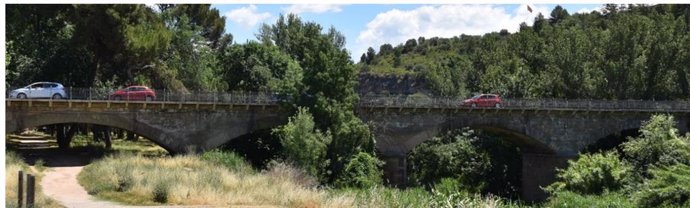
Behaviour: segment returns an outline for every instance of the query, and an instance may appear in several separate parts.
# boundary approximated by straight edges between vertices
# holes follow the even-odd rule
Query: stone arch
[[[21,115],[25,117],[16,121],[20,122],[6,122],[6,130],[9,132],[15,132],[25,128],[29,128],[56,124],[73,123],[92,124],[118,128],[133,132],[144,137],[165,149],[167,151],[171,153],[178,153],[177,149],[172,145],[165,142],[166,141],[160,138],[172,138],[175,136],[168,135],[160,129],[148,125],[144,125],[140,123],[132,123],[131,118],[114,115],[110,115],[106,114],[93,116],[82,116],[78,114],[58,114],[61,116],[57,116],[48,114],[32,114],[28,115]]]
[[[535,138],[533,138],[517,131],[506,128],[493,125],[474,125],[472,126],[468,126],[472,129],[482,130],[502,136],[510,142],[518,146],[524,152],[534,154],[542,154],[547,155],[552,154],[556,154],[555,150],[554,150],[547,145]]]
[[[94,122],[71,121],[67,122],[60,122],[56,123],[50,122],[51,123],[44,122],[40,122],[42,123],[35,125],[22,127],[25,128],[30,128],[44,126],[48,125],[63,124],[85,124],[98,125],[117,128],[132,132],[143,137],[161,147],[170,153],[176,153],[172,149],[165,144],[155,139],[156,138],[149,135],[154,135],[150,132],[152,131],[147,131],[135,130],[127,127],[110,125],[103,122],[98,123]]]
[[[635,137],[640,135],[639,131],[639,127],[637,128],[627,128],[623,130],[612,133],[603,137],[597,139],[592,143],[584,147],[580,152],[592,153],[594,152],[611,150],[618,147],[623,143],[628,141],[627,136],[631,136]]]

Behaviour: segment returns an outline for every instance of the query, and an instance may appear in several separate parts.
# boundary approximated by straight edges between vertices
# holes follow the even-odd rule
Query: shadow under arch
[[[258,169],[265,169],[270,161],[277,158],[282,150],[282,145],[277,137],[273,136],[271,127],[266,129],[262,129],[256,130],[232,139],[218,147],[219,149],[226,150],[230,150],[240,155],[254,167]]]
[[[602,138],[597,139],[594,143],[590,144],[583,148],[580,152],[585,153],[590,153],[603,152],[615,149],[618,153],[622,153],[622,148],[621,144],[627,142],[629,137],[636,137],[642,135],[639,131],[640,128],[631,128],[610,134]]]
[[[172,154],[176,153],[171,147],[156,139],[165,134],[165,133],[157,129],[143,125],[133,125],[125,121],[118,121],[118,119],[105,120],[99,119],[92,119],[88,117],[84,118],[78,118],[67,116],[59,119],[61,120],[43,119],[26,119],[31,121],[30,122],[26,122],[15,129],[8,128],[6,132],[16,132],[26,128],[35,128],[45,126],[60,124],[84,124],[97,125],[122,129],[136,134],[143,137],[161,147]]]
[[[556,154],[556,151],[551,148],[547,145],[541,142],[536,139],[516,131],[505,128],[492,125],[473,125],[468,127],[471,129],[484,131],[488,133],[494,134],[518,146],[521,150],[521,152],[532,154],[538,154],[549,155]]]

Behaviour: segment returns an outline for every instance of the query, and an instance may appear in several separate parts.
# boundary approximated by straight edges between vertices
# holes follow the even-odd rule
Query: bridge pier
[[[544,154],[522,153],[522,182],[521,189],[522,187],[521,195],[522,199],[528,201],[543,201],[549,196],[542,188],[547,186],[556,181],[556,168],[563,168],[567,167],[567,160],[576,158],[576,156],[566,156],[550,154]]]
[[[396,155],[381,155],[382,158],[385,163],[383,168],[384,172],[384,182],[388,185],[399,187],[407,187],[407,159],[406,155],[402,154],[398,154]]]

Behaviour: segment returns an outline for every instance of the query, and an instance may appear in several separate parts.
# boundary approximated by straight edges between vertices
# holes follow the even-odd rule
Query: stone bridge
[[[521,148],[522,154],[523,197],[528,200],[545,198],[545,193],[538,187],[550,184],[554,178],[554,167],[565,167],[567,160],[575,157],[583,148],[599,139],[625,130],[636,129],[653,114],[662,113],[674,115],[681,133],[690,129],[690,103],[683,101],[672,102],[632,101],[550,101],[524,100],[504,101],[502,108],[470,108],[459,106],[455,99],[447,98],[416,100],[382,97],[363,97],[356,112],[361,119],[370,125],[377,140],[377,149],[386,162],[385,175],[390,184],[404,185],[407,177],[406,155],[417,145],[448,130],[470,127],[504,135]],[[12,132],[31,127],[63,123],[87,123],[115,127],[134,132],[147,138],[171,152],[203,151],[217,147],[233,139],[257,130],[268,129],[287,122],[287,116],[274,101],[248,102],[170,101],[150,101],[66,100],[25,100],[7,99],[6,104],[6,131]]]

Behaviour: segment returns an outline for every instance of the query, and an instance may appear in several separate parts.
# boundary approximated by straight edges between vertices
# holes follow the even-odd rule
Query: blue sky
[[[326,29],[332,25],[346,37],[346,47],[350,52],[353,60],[357,61],[363,52],[370,46],[377,50],[381,44],[388,43],[396,45],[411,38],[426,37],[452,37],[462,34],[477,35],[508,28],[509,32],[515,32],[522,21],[530,25],[540,11],[546,18],[557,4],[530,4],[531,12],[527,11],[527,4],[462,4],[440,5],[402,4],[373,4],[369,5],[357,4],[350,5],[338,4],[291,4],[213,4],[212,7],[217,8],[226,19],[226,25],[225,32],[233,34],[235,43],[244,43],[248,40],[256,40],[255,35],[263,23],[274,24],[280,14],[297,13],[303,21],[316,22]],[[561,4],[571,14],[578,12],[589,12],[593,10],[600,10],[602,4]]]

